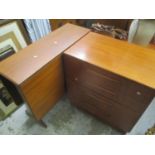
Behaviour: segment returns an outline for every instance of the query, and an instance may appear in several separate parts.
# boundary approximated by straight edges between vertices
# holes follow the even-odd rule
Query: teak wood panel
[[[154,90],[150,88],[134,82],[134,81],[129,80],[100,68],[90,64],[86,62],[71,56],[64,54],[65,77],[67,82],[67,87],[68,95],[72,103],[79,107],[86,110],[91,113],[115,127],[125,132],[130,130],[141,115],[147,107],[153,98],[155,94]]]
[[[64,93],[64,77],[62,67],[61,55],[60,55],[54,59],[48,64],[41,69],[41,70],[31,77],[20,86],[21,91],[28,104],[34,115],[37,120],[40,120],[55,104],[63,95]]]
[[[80,108],[92,114],[97,117],[103,121],[120,130],[121,131],[125,132],[130,131],[133,126],[136,122],[138,118],[139,118],[141,114],[126,108],[116,102],[115,103],[112,99],[106,98],[108,97],[98,95],[98,93],[93,91],[87,90],[89,89],[84,89],[84,87],[71,82],[71,80],[68,84],[68,95],[72,104],[73,104],[79,108]]]
[[[119,102],[123,104],[122,105],[126,106],[131,109],[138,112],[142,113],[146,109],[153,99],[155,95],[155,90],[130,80],[124,79],[122,85],[123,85],[121,93],[121,96],[119,98]]]
[[[125,42],[112,38],[91,32],[88,34],[83,38],[67,50],[64,53],[80,59],[94,65],[109,71],[126,78],[147,86],[151,88],[155,89],[155,51],[148,48],[144,48],[140,46]]]
[[[45,65],[58,55],[62,53],[62,52],[73,44],[85,35],[91,30],[84,28],[70,24],[67,24],[52,32],[48,35],[28,46],[12,56],[0,63],[0,74],[16,84],[17,85],[21,84],[23,82],[28,78],[34,74],[39,70]]]
[[[66,76],[68,78],[72,81],[74,81],[79,84],[83,86],[93,90],[97,90],[102,94],[111,98],[118,100],[118,94],[120,90],[121,86],[121,78],[120,78],[116,75],[105,72],[98,68],[91,65],[86,65],[88,64],[84,62],[77,59],[73,57],[67,56],[64,55],[65,63]]]
[[[143,85],[137,83],[133,81],[127,79],[120,76],[107,71],[103,69],[97,67],[74,57],[68,55],[64,55],[65,66],[66,76],[67,79],[75,82],[85,87],[93,90],[97,90],[100,94],[113,99],[111,100],[117,101],[130,108],[135,110],[136,111],[140,111],[145,109],[151,101],[155,94],[155,93],[154,89],[152,89]]]

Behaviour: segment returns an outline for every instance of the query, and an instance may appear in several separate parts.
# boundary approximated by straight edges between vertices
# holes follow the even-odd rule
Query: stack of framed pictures
[[[0,48],[0,61],[1,61],[14,54],[15,52],[13,48],[14,47],[12,47],[9,45],[6,46],[2,48]]]
[[[17,52],[21,50],[21,49],[26,47],[28,43],[29,44],[30,43],[30,39],[28,37],[27,32],[22,22],[22,20],[0,20],[0,48],[3,48],[8,45],[12,46],[15,52]]]
[[[22,22],[22,20],[0,20],[0,61],[2,61],[12,55],[16,53],[16,52],[20,52],[21,49],[26,47],[30,42],[30,39],[29,39],[24,26]],[[1,79],[0,80],[0,120],[2,120],[4,119],[10,114],[18,108],[18,106],[11,96],[8,90],[9,88],[5,86]]]
[[[0,80],[0,120],[3,120],[4,119],[14,111],[16,110],[18,106],[16,105],[13,99],[9,93],[7,89],[2,83]]]

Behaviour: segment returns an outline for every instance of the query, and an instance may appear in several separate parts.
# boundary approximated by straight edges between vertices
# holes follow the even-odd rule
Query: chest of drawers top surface
[[[67,24],[62,27],[52,32],[48,35],[39,40],[25,48],[24,49],[5,60],[0,63],[0,74],[8,79],[18,85],[30,77],[57,56],[62,53],[62,52],[89,32],[89,29],[84,28],[70,24]]]
[[[149,87],[155,89],[155,51],[150,49],[149,49],[136,45],[122,41],[118,40],[98,34],[91,32],[84,37],[75,44],[65,51],[65,54],[72,56],[81,60],[89,63],[99,67],[126,78],[132,80]]]

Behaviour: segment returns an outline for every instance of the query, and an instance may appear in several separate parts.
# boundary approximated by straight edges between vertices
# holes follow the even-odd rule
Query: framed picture
[[[8,116],[14,111],[17,109],[17,106],[8,92],[6,88],[6,87],[3,86],[1,80],[0,82],[0,121],[4,119]]]
[[[26,47],[30,42],[30,39],[29,39],[25,28],[23,22],[22,24],[22,20],[0,20],[0,49],[5,47],[9,45],[13,47],[14,51],[17,52],[21,50],[21,49]]]
[[[1,61],[14,54],[15,52],[14,48],[12,46],[8,45],[2,48],[0,48],[0,61]]]
[[[0,61],[4,61],[3,60],[17,52],[18,52],[23,48],[25,48],[29,43],[30,45],[30,40],[27,33],[23,23],[22,24],[22,20],[11,20],[7,19],[9,20],[0,20]],[[5,118],[14,111],[18,107],[8,91],[1,80],[0,78],[0,120],[4,119]]]

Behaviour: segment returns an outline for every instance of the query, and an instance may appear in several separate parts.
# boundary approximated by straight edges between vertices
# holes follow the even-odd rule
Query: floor
[[[11,134],[16,135],[21,135],[25,134],[32,135],[59,135],[57,134],[64,135],[116,135],[121,134],[121,133],[113,129],[109,126],[98,120],[92,116],[79,110],[69,103],[69,101],[65,98],[64,98],[59,102],[58,102],[54,108],[45,116],[44,120],[48,126],[48,128],[44,128],[38,124],[37,124],[33,118],[27,116],[25,112],[26,108],[25,104],[23,105],[15,112],[9,117],[5,120],[0,122],[0,134],[3,135],[3,134],[7,135]]]
[[[48,128],[45,128],[39,125],[33,118],[28,116],[25,112],[26,108],[25,104],[23,105],[11,115],[6,119],[4,121],[0,121],[0,135],[33,135],[120,135],[121,133],[112,128],[106,124],[105,124],[89,114],[79,110],[77,108],[70,104],[68,100],[64,97],[61,101],[59,101],[51,111],[44,117],[44,121],[48,126]],[[144,135],[147,130],[147,129],[152,127],[155,123],[155,97],[154,99],[138,121],[133,128],[127,135]]]

